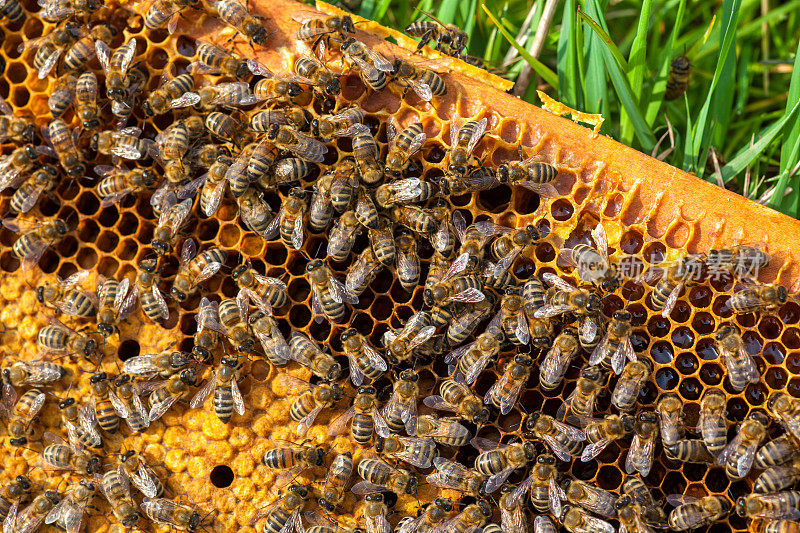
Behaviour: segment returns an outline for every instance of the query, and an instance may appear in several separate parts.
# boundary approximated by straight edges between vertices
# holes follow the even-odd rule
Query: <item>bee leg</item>
[[[422,48],[428,44],[432,39],[433,34],[434,30],[432,29],[425,32],[422,36],[415,52],[415,54],[420,52]]]

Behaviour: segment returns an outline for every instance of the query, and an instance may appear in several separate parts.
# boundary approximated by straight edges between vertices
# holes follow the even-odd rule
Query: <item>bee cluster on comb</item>
[[[67,531],[162,527],[193,531],[335,531],[592,532],[706,529],[710,531],[798,531],[800,468],[800,306],[782,285],[759,282],[759,273],[777,262],[761,244],[739,244],[691,254],[649,234],[647,222],[626,221],[620,209],[593,210],[576,168],[557,157],[557,141],[526,136],[520,124],[469,103],[448,58],[424,59],[409,52],[388,57],[375,49],[357,17],[323,14],[292,2],[263,11],[232,0],[106,5],[80,1],[31,4],[9,0],[3,7],[5,70],[0,178],[4,214],[0,254],[3,340],[1,417],[9,466],[0,474],[0,510],[5,532],[33,531],[50,523]],[[433,22],[412,24],[406,31],[467,62],[458,29]]]

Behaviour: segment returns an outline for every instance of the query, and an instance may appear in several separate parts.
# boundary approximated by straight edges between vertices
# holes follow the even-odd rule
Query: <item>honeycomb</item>
[[[648,265],[739,243],[765,242],[774,260],[759,278],[797,290],[800,223],[650,158],[486,85],[456,60],[445,78],[449,92],[431,105],[416,98],[366,90],[355,73],[346,76],[337,107],[355,103],[369,113],[367,121],[382,148],[386,147],[385,120],[393,114],[403,126],[421,120],[428,135],[419,174],[429,180],[444,175],[452,116],[489,118],[488,133],[476,148],[476,156],[493,166],[516,158],[518,144],[561,170],[554,183],[561,197],[543,200],[521,187],[501,187],[448,200],[469,221],[490,219],[513,228],[536,222],[552,230],[529,257],[517,259],[513,273],[518,282],[551,271],[577,281],[556,263],[557,249],[580,238],[599,221],[607,229],[611,258],[640,253]],[[639,396],[640,409],[653,409],[661,392],[675,392],[683,399],[687,429],[697,425],[699,399],[706,386],[723,386],[728,398],[729,437],[752,409],[763,408],[769,394],[780,389],[800,398],[800,306],[792,300],[773,313],[732,315],[726,304],[734,284],[710,281],[688,288],[667,320],[650,306],[649,289],[629,282],[603,301],[605,317],[625,306],[634,316],[633,350],[653,360],[655,369]],[[107,438],[107,454],[125,449],[142,452],[168,480],[169,494],[214,514],[212,531],[255,531],[254,513],[278,498],[277,475],[260,464],[263,453],[282,442],[296,441],[287,412],[294,398],[273,380],[277,372],[262,359],[253,358],[240,387],[247,403],[246,414],[223,425],[210,410],[178,404],[142,434],[130,434],[124,426],[118,438]],[[149,257],[155,217],[147,195],[130,196],[114,206],[101,208],[94,177],[61,181],[52,194],[43,196],[31,216],[67,219],[75,230],[42,256],[38,271],[23,273],[10,248],[17,236],[6,228],[0,230],[2,281],[0,285],[3,366],[35,356],[37,331],[49,321],[36,302],[34,289],[41,281],[87,269],[106,277],[133,277],[138,261]],[[294,52],[292,12],[305,8],[288,0],[249,3],[271,32],[269,49],[255,48],[200,11],[188,11],[177,32],[143,30],[142,15],[148,4],[110,5],[95,16],[101,21],[124,29],[109,46],[113,49],[134,36],[139,41],[134,62],[144,61],[151,73],[148,89],[157,88],[161,71],[170,64],[181,74],[193,59],[196,38],[220,43],[279,72]],[[266,242],[239,224],[237,204],[226,198],[214,218],[204,217],[196,208],[191,233],[205,248],[215,245],[229,252],[224,272],[203,283],[202,294],[233,298],[238,290],[228,272],[248,256],[258,272],[286,280],[292,304],[277,313],[284,330],[304,331],[341,357],[339,329],[312,321],[309,284],[304,277],[306,257],[275,240]],[[2,27],[2,56],[6,65],[0,92],[15,111],[33,114],[39,127],[50,121],[46,102],[55,79],[38,80],[30,52],[20,53],[17,46],[47,33],[55,26],[33,15],[40,9],[34,0],[25,0],[26,20]],[[162,329],[137,311],[104,346],[103,370],[115,375],[122,360],[175,347],[190,351],[200,293],[179,305],[170,300],[170,317]],[[389,271],[383,270],[361,296],[350,323],[379,347],[383,333],[399,326],[422,306],[422,287],[407,294]],[[660,448],[647,482],[657,499],[671,493],[719,494],[732,501],[751,492],[754,476],[732,483],[721,469],[666,460]],[[554,412],[573,389],[579,366],[573,364],[563,384],[550,393],[538,389],[536,368],[515,409],[480,428],[476,435],[508,442],[516,437],[528,411]],[[733,393],[713,349],[712,335],[723,320],[737,323],[763,378],[740,394]],[[610,444],[595,461],[559,463],[559,470],[613,492],[620,492],[628,440]],[[0,487],[20,473],[43,485],[63,490],[74,477],[32,468],[39,452],[34,444],[31,449],[0,451]],[[324,410],[305,438],[341,452],[352,451],[356,460],[366,452],[346,436],[328,437],[327,423],[347,406],[345,398],[336,409]],[[83,361],[61,361],[71,372],[53,393],[88,399],[91,368]],[[121,531],[104,499],[98,496],[84,520],[86,531]],[[434,393],[447,368],[439,361],[419,367],[421,398]],[[138,108],[134,115],[149,139],[189,111],[179,110],[145,121]],[[359,26],[358,38],[389,58],[410,53],[367,33],[374,25]],[[414,515],[417,506],[431,501],[437,489],[422,485],[418,499],[402,495],[394,510]],[[42,426],[58,432],[61,425],[57,403],[49,398],[41,416]],[[748,531],[749,521],[732,514],[706,531]],[[179,265],[174,253],[163,259],[162,292],[169,288]],[[351,153],[350,140],[340,139],[329,153],[322,170]],[[347,525],[361,512],[355,496],[349,493],[338,520]],[[486,370],[474,385],[481,396],[496,381],[497,371]],[[325,234],[310,234],[305,249],[315,257],[324,248]],[[323,480],[325,469],[310,469],[296,478],[303,483]],[[477,452],[468,447],[458,450],[457,459],[470,466]],[[610,413],[610,394],[598,398],[597,414]],[[288,373],[308,381],[311,372],[291,364]],[[7,213],[13,191],[5,190],[0,197],[0,210]],[[277,208],[286,193],[269,193],[269,203]],[[332,263],[332,268],[340,280],[349,265]],[[363,235],[356,243],[355,253],[368,245]],[[385,390],[391,382],[383,377],[376,385]],[[89,68],[100,73],[100,63],[93,58]],[[422,247],[422,259],[430,258],[431,248]],[[524,473],[516,472],[509,481],[521,481]],[[102,155],[89,165],[109,163]],[[64,319],[75,328],[86,322]],[[95,274],[85,284],[93,288]]]

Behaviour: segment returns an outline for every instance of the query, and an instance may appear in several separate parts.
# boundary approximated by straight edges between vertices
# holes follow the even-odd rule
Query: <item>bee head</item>
[[[385,438],[381,436],[378,436],[375,443],[374,447],[376,452],[380,454],[381,453],[382,453],[384,448]]]
[[[90,141],[90,145],[89,145],[91,150],[96,151],[98,150],[99,133],[95,133],[91,138]]]
[[[126,95],[126,91],[121,88],[111,88],[106,91],[108,96],[111,100],[120,100],[124,99]]]
[[[59,404],[59,409],[63,410],[75,404],[75,399],[73,398],[67,398],[65,399],[60,401]]]
[[[81,177],[85,175],[85,167],[81,162],[71,167],[67,172],[70,177],[76,178]]]
[[[466,166],[462,165],[451,164],[450,166],[449,164],[448,170],[452,173],[459,176],[463,176],[466,172]]]
[[[488,408],[484,407],[480,412],[473,416],[472,421],[474,424],[479,425],[486,423],[490,417],[490,412]]]
[[[102,373],[97,373],[91,376],[90,381],[90,383],[96,383],[107,380],[107,374],[104,372],[100,372]]]
[[[319,506],[331,513],[335,510],[335,505],[330,502],[329,502],[324,498],[319,498],[318,501]]]
[[[173,286],[171,289],[171,294],[174,299],[180,302],[184,301],[188,298],[187,294],[179,290]]]

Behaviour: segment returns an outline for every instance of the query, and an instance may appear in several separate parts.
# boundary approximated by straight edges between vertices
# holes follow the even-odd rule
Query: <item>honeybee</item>
[[[177,351],[172,351],[168,349],[159,353],[155,353],[136,356],[128,359],[123,363],[123,368],[124,372],[133,376],[151,379],[157,377],[165,380],[187,367],[191,360],[191,354],[187,352]]]
[[[631,474],[637,470],[644,478],[648,475],[652,466],[656,442],[659,434],[658,416],[653,412],[642,412],[637,415],[633,425],[634,435],[626,460],[625,465],[626,473]]]
[[[550,273],[545,273],[542,278],[552,286],[548,293],[547,303],[534,312],[534,318],[547,318],[569,312],[576,314],[582,320],[579,329],[579,339],[582,345],[588,340],[596,338],[599,329],[595,317],[600,312],[601,300],[597,293],[588,289],[578,289],[567,282]],[[627,344],[620,334],[619,346],[623,348],[623,352],[627,351]],[[622,328],[625,322],[619,322],[618,326]],[[622,315],[619,319],[624,319],[626,315]],[[605,354],[605,348],[601,353]],[[630,353],[633,353],[632,347]],[[624,361],[624,357],[620,362]]]
[[[78,533],[82,520],[84,510],[93,498],[96,491],[96,485],[90,481],[85,479],[71,484],[67,489],[63,498],[47,514],[45,518],[45,523],[50,524],[55,523],[62,526],[69,533]]]
[[[478,500],[478,502],[467,505],[460,513],[447,522],[444,526],[445,530],[453,531],[457,533],[470,533],[482,527],[488,522],[492,515],[493,511],[491,505],[487,502],[483,500]]]
[[[262,463],[268,468],[273,469],[288,470],[287,474],[291,475],[295,475],[304,469],[324,465],[324,459],[326,454],[326,450],[319,446],[301,445],[303,446],[287,446],[269,449],[264,454],[262,458]]]
[[[464,346],[448,354],[445,358],[445,362],[451,364],[457,362],[452,373],[453,378],[471,385],[492,360],[493,362],[499,353],[502,337],[499,337],[487,328],[487,331],[480,335],[474,342]]]
[[[377,408],[376,389],[371,386],[362,386],[357,389],[357,394],[351,406],[330,423],[328,431],[328,435],[339,435],[346,431],[347,423],[352,419],[351,433],[354,440],[360,445],[365,446],[369,444],[374,430],[374,414]]]
[[[727,445],[717,458],[717,464],[725,465],[726,473],[730,479],[740,479],[746,476],[752,467],[758,447],[767,435],[767,429],[770,423],[769,418],[763,413],[759,411],[751,411],[740,425],[738,433]]]
[[[322,490],[322,495],[318,500],[319,505],[330,512],[334,511],[336,506],[344,499],[346,488],[352,475],[354,465],[351,452],[347,452],[342,454],[338,454],[333,460],[326,476],[325,484]]]
[[[419,282],[421,272],[420,259],[417,250],[417,242],[413,234],[409,231],[400,229],[395,240],[397,250],[396,261],[396,272],[398,280],[402,288],[408,292],[412,292]]]
[[[373,185],[379,182],[384,176],[384,166],[380,161],[380,151],[373,135],[369,132],[364,132],[354,136],[352,140],[353,155],[355,159],[360,174],[361,182],[367,185]]]
[[[417,423],[417,397],[419,390],[418,385],[419,375],[411,369],[406,369],[401,372],[393,386],[393,391],[391,397],[382,409],[382,413],[391,431],[400,432],[404,427],[408,435],[415,435]]]
[[[108,98],[115,101],[120,102],[127,96],[126,91],[130,85],[130,81],[127,77],[127,73],[136,52],[137,44],[135,37],[131,39],[112,52],[109,47],[104,41],[100,40],[95,41],[95,46],[96,54],[106,75],[106,85]]]
[[[77,78],[71,74],[67,74],[58,78],[48,99],[48,106],[53,118],[60,118],[72,104],[74,100],[77,82]]]
[[[433,415],[422,415],[418,417],[417,436],[421,438],[429,438],[442,445],[459,447],[466,445],[471,437],[470,431],[454,419],[450,418],[438,418]]]
[[[161,497],[164,493],[164,486],[162,482],[158,477],[152,467],[148,465],[144,458],[140,453],[131,450],[119,455],[117,470],[121,476],[128,478],[145,497],[150,498],[154,498]]]
[[[800,530],[800,525],[798,525],[797,521],[791,520],[771,520],[764,523],[762,531],[764,533],[798,533]]]
[[[364,84],[374,90],[379,91],[383,90],[387,84],[387,77],[386,73],[393,71],[393,66],[388,60],[378,53],[369,48],[368,46],[354,38],[348,38],[342,42],[341,48],[343,56],[351,66],[355,65]]]
[[[661,277],[651,293],[651,301],[652,305],[655,310],[661,310],[663,318],[668,318],[672,311],[683,288],[689,280],[695,279],[698,274],[698,269],[700,265],[697,257],[687,255],[674,264],[665,269],[661,268],[653,270],[654,275],[660,271]],[[648,281],[648,273],[645,273],[645,280]]]
[[[616,530],[611,524],[601,519],[594,517],[579,507],[564,506],[564,514],[561,520],[562,525],[571,533],[612,533]]]
[[[283,366],[291,359],[293,355],[283,335],[280,331],[276,322],[272,316],[259,309],[249,320],[250,325],[253,332],[261,343],[264,349],[264,353],[270,362],[277,366]],[[298,362],[307,366],[312,365],[308,359],[303,359]]]
[[[586,440],[586,436],[583,431],[558,421],[549,415],[539,412],[530,415],[526,422],[526,431],[530,433],[534,436],[544,441],[555,456],[564,461],[571,461],[571,457],[578,454],[584,440]]]
[[[292,13],[292,19],[302,24],[298,31],[294,34],[294,38],[307,43],[314,42],[312,49],[319,47],[320,56],[325,57],[325,47],[330,44],[330,40],[333,36],[343,41],[347,39],[349,34],[355,34],[356,30],[352,19],[349,15],[339,16],[331,16],[315,11],[304,11]]]
[[[138,297],[142,310],[149,319],[155,322],[169,319],[169,310],[165,301],[158,287],[160,281],[160,277],[157,272],[157,267],[158,263],[156,259],[146,259],[140,261],[138,265],[139,269],[137,273],[136,283],[123,306],[127,307]]]
[[[369,127],[362,123],[365,117],[364,111],[356,107],[349,107],[333,115],[322,115],[312,120],[311,125],[311,134],[326,142],[331,140],[335,137],[352,136],[361,133],[369,132]]]
[[[480,289],[481,284],[477,276],[468,273],[462,274],[468,269],[469,257],[466,252],[458,256],[452,263],[443,276],[430,287],[426,288],[423,294],[426,305],[440,307],[451,302],[474,303],[485,300],[486,296]]]
[[[197,371],[193,368],[185,368],[178,373],[165,380],[146,382],[140,385],[140,391],[153,391],[148,400],[150,408],[148,414],[148,418],[151,422],[158,419],[166,413],[173,404],[185,396],[191,386],[195,386],[197,382]]]
[[[800,445],[791,433],[785,433],[775,438],[770,440],[758,449],[755,457],[754,464],[758,469],[765,469],[774,466],[784,464],[800,454]]]
[[[18,505],[27,501],[31,494],[31,483],[30,479],[22,475],[18,475],[2,488],[2,492],[0,492],[0,519],[5,519],[8,515],[11,509],[14,504]]]
[[[374,348],[370,345],[365,337],[352,328],[350,328],[341,333],[342,349],[347,356],[350,362],[350,374],[351,380],[355,386],[359,386],[363,383],[364,377],[374,381],[382,376],[384,372],[388,369],[386,362]]]
[[[35,140],[36,132],[34,124],[29,116],[14,116],[12,109],[4,99],[0,96],[0,142],[4,142],[10,140],[17,143],[31,143]]]
[[[620,416],[612,414],[613,415],[607,415],[602,419],[590,421],[584,429],[585,436],[588,443],[583,450],[581,454],[581,461],[586,462],[591,460],[598,456],[611,442],[618,440],[627,435],[632,431],[632,417],[628,415]]]
[[[375,203],[371,195],[363,187],[358,190],[355,208],[355,215],[359,222],[367,229],[377,229],[381,220]]]
[[[415,518],[408,517],[401,519],[396,530],[399,533],[412,533],[416,531],[427,532],[437,531],[447,519],[448,515],[453,509],[453,504],[451,500],[447,498],[437,497],[421,511],[419,515]]]
[[[639,476],[633,476],[626,479],[622,486],[623,493],[628,496],[640,506],[642,518],[646,524],[659,529],[667,529],[667,515],[659,504],[657,504],[650,491]]]
[[[591,233],[596,246],[594,247],[582,243],[563,251],[561,256],[570,266],[575,266],[582,281],[594,284],[606,292],[613,292],[619,285],[617,269],[608,257],[608,246],[606,233],[603,224],[598,224]]]
[[[43,9],[38,13],[41,17],[50,22],[60,22],[71,17],[88,22],[88,18],[96,11],[105,5],[101,2],[96,0],[59,0],[55,2],[48,2],[41,0],[39,4]]]
[[[186,222],[192,207],[192,198],[187,198],[179,203],[174,193],[168,193],[161,202],[161,213],[157,224],[153,232],[153,237],[151,245],[156,255],[160,257],[168,253],[174,245],[178,233]]]
[[[480,323],[487,317],[494,306],[495,298],[490,294],[482,301],[470,304],[455,304],[452,312],[439,313],[444,308],[435,307],[431,314],[433,323],[439,325],[443,319],[448,324],[445,336],[446,341],[449,346],[457,346],[465,342],[474,332]],[[440,342],[434,342],[430,347],[434,354],[439,352],[443,349]]]
[[[573,505],[577,505],[587,510],[604,517],[610,518],[614,518],[617,513],[616,505],[618,500],[616,495],[598,487],[593,486],[585,482],[574,479],[567,479],[562,486],[563,492],[567,501]],[[629,531],[635,531],[630,528]]]
[[[556,527],[552,520],[549,516],[541,515],[535,517],[534,522],[533,520],[534,533],[556,533]],[[502,533],[499,527],[497,530],[491,529],[491,525],[484,528],[484,533]]]
[[[195,73],[220,74],[238,79],[243,80],[249,77],[251,73],[250,69],[246,60],[220,47],[210,43],[204,42],[199,42],[195,51],[195,55],[197,60],[189,65],[189,71]]]
[[[125,159],[132,160],[144,159],[154,151],[155,144],[152,140],[138,138],[141,134],[141,129],[134,127],[130,127],[117,131],[104,131],[94,134],[91,140],[90,148],[98,153],[112,155]]]
[[[789,298],[787,289],[783,286],[772,284],[765,284],[763,285],[747,285],[738,290],[733,295],[728,302],[728,306],[736,313],[752,313],[764,310],[774,309],[787,302]]]
[[[102,466],[102,458],[98,455],[78,447],[74,447],[68,444],[60,437],[46,431],[43,436],[45,446],[34,465],[47,471],[60,470],[71,471],[82,476],[92,476],[95,472],[99,472]]]
[[[201,88],[196,91],[196,97],[192,96],[194,93],[189,92],[179,99],[180,103],[197,100],[186,105],[198,104],[203,109],[212,109],[217,106],[245,106],[259,101],[259,94],[251,94],[249,86],[247,82],[227,82],[223,83],[218,83]],[[261,80],[256,85],[257,89],[264,85],[261,83],[269,80]],[[170,104],[174,107],[182,107],[174,105]]]
[[[337,362],[328,354],[322,351],[309,337],[302,333],[296,331],[293,332],[289,342],[290,346],[290,357],[304,366],[310,369],[312,373],[324,380],[331,381],[337,381],[341,375],[341,365]]]
[[[285,374],[280,374],[280,380],[287,387],[290,394],[300,393],[299,397],[292,403],[290,410],[290,417],[298,423],[296,433],[299,437],[305,434],[323,408],[331,407],[343,397],[344,393],[341,387],[337,383],[313,385]]]
[[[432,19],[432,21],[423,20],[414,22],[405,28],[405,32],[412,36],[421,38],[416,50],[418,51],[431,42],[435,42],[438,50],[443,53],[455,57],[462,57],[466,48],[469,36],[463,30],[452,24],[445,24],[429,13],[417,9],[422,13]]]
[[[645,523],[643,508],[631,496],[623,495],[615,502],[615,513],[620,523],[620,528],[626,531],[648,533],[652,533],[653,529]]]
[[[376,452],[391,458],[400,460],[418,468],[429,468],[437,454],[436,444],[433,440],[416,437],[402,437],[394,435],[385,421],[378,411],[374,412],[375,431],[378,435],[375,445]]]
[[[630,338],[632,331],[631,321],[632,317],[631,313],[625,310],[620,310],[615,312],[607,328],[606,334],[592,353],[589,360],[590,365],[602,364],[605,368],[611,368],[617,374],[621,373],[626,359],[633,363],[637,361],[636,355],[633,350]]]
[[[733,246],[709,251],[705,262],[709,269],[718,275],[723,271],[727,271],[735,278],[741,280],[754,280],[762,268],[766,268],[771,260],[771,256],[763,250],[764,244],[758,243]]]
[[[19,45],[16,50],[21,54],[27,49],[37,48],[33,61],[33,66],[34,70],[38,71],[38,79],[45,79],[56,66],[58,61],[65,49],[73,44],[80,38],[82,30],[77,22],[67,22],[63,26],[57,27],[48,33],[37,39],[31,40]],[[8,13],[8,7],[1,10]],[[46,10],[41,15],[46,15]]]
[[[500,410],[501,414],[508,414],[517,402],[521,391],[527,382],[533,365],[533,361],[527,354],[516,354],[512,361],[507,364],[502,375],[487,392],[484,398],[484,403],[491,404]]]
[[[494,492],[502,485],[514,470],[524,467],[536,458],[535,446],[530,442],[519,442],[506,445],[487,439],[476,437],[470,441],[481,453],[475,458],[474,468],[478,473],[489,476],[483,488],[486,493]]]
[[[364,480],[355,484],[350,490],[355,494],[368,494],[372,492],[389,491],[399,494],[415,494],[417,489],[417,480],[415,475],[407,470],[399,468],[393,468],[385,462],[379,459],[369,458],[363,458],[357,465],[358,474]]]
[[[237,203],[239,207],[239,214],[246,227],[257,234],[266,239],[271,236],[267,235],[267,230],[270,229],[270,224],[274,218],[274,214],[269,205],[264,199],[262,195],[253,188],[249,188],[241,197],[237,198]]]
[[[524,499],[525,495],[532,485],[534,481],[534,477],[532,474],[516,487],[504,486],[502,489],[502,494],[498,502],[498,507],[500,508],[502,529],[498,528],[498,533],[501,531],[507,531],[510,533],[527,533],[528,529],[524,503]],[[486,533],[486,527],[482,530]]]
[[[127,476],[123,476],[116,469],[107,472],[101,475],[97,474],[95,479],[101,489],[101,491],[110,504],[115,518],[121,522],[124,526],[129,528],[135,526],[141,517],[137,510],[137,505],[130,495],[129,484]]]
[[[278,148],[290,151],[302,159],[310,162],[321,163],[324,161],[324,156],[327,151],[327,147],[320,142],[298,131],[290,126],[275,124],[271,124],[267,132],[267,139],[275,144]]]
[[[411,316],[406,322],[401,330],[388,331],[384,334],[382,341],[387,350],[387,356],[392,364],[409,359],[414,353],[415,349],[429,340],[434,335],[436,327],[431,326],[430,316],[427,312],[421,311]]]
[[[536,457],[536,462],[531,471],[531,476],[523,483],[530,483],[530,495],[531,503],[535,511],[539,513],[544,513],[551,512],[556,516],[561,516],[562,506],[562,500],[566,499],[562,489],[558,484],[558,473],[555,466],[555,457],[546,453]]]
[[[266,515],[266,520],[263,527],[264,533],[284,533],[295,530],[296,525],[300,523],[299,516],[305,505],[306,498],[308,497],[308,491],[307,487],[300,485],[290,485],[276,504],[263,512],[256,515]]]
[[[384,268],[373,251],[372,247],[366,247],[358,256],[348,269],[345,281],[345,285],[346,289],[356,296],[360,296],[368,287],[382,269]]]
[[[214,411],[220,421],[227,424],[230,420],[234,411],[241,416],[245,414],[245,405],[237,383],[239,360],[234,356],[228,356],[221,359],[219,364],[215,370],[212,378],[202,387],[198,391],[189,403],[191,408],[201,408],[213,390],[214,395],[213,402]]]
[[[723,324],[714,336],[716,349],[725,365],[731,386],[736,392],[742,392],[746,387],[748,383],[759,383],[760,376],[754,360],[745,349],[743,340],[736,327],[730,324]]]
[[[334,278],[332,273],[323,260],[316,259],[309,262],[306,266],[306,272],[312,288],[312,307],[315,317],[315,322],[320,323],[326,318],[335,323],[343,323],[346,311],[345,303],[358,304],[358,297],[350,292],[343,284]]]
[[[436,409],[450,411],[456,414],[459,418],[479,425],[485,423],[489,418],[489,412],[488,408],[484,407],[482,399],[473,393],[471,389],[464,383],[448,378],[441,382],[440,387],[440,395],[428,396],[422,402],[427,406]]]
[[[368,232],[371,248],[377,260],[385,267],[390,267],[394,264],[396,255],[396,247],[392,232],[392,224],[388,219],[381,217],[377,228],[370,228]]]
[[[387,138],[389,145],[384,173],[394,179],[400,179],[408,168],[411,159],[421,148],[427,137],[420,122],[412,124],[398,133],[398,126],[393,117],[386,123]],[[404,180],[405,184],[401,187],[399,183],[395,187],[398,191],[390,196],[386,193],[387,199],[382,199],[383,193],[376,196],[381,206],[388,207],[392,204],[411,200],[420,195],[421,191],[419,181]]]
[[[743,496],[737,499],[736,504],[736,511],[739,516],[750,518],[785,519],[794,520],[800,519],[800,491],[785,491],[769,494],[751,494]]]
[[[703,441],[699,439],[679,439],[672,444],[665,446],[665,455],[670,459],[688,463],[713,464],[715,459],[708,451]]]
[[[56,283],[45,282],[36,289],[36,300],[47,307],[54,308],[67,315],[83,317],[96,316],[96,306],[93,295],[77,288],[89,275],[89,271],[79,271],[63,280],[57,277]]]
[[[201,101],[200,95],[194,92],[194,76],[190,73],[185,73],[169,79],[162,78],[163,83],[159,88],[151,92],[146,101],[142,104],[142,108],[146,117],[163,114],[173,109],[195,105]],[[158,0],[161,1],[170,1],[168,0]]]
[[[94,171],[103,178],[96,189],[101,198],[101,207],[107,207],[119,202],[129,194],[141,192],[146,189],[153,189],[159,184],[159,176],[151,169],[138,168],[130,170],[120,165],[115,167],[107,166],[96,166]]]
[[[151,519],[153,522],[167,525],[178,530],[194,532],[204,528],[204,522],[208,515],[202,516],[195,508],[180,504],[168,499],[160,498],[155,499],[145,499],[142,503],[142,509],[147,517]]]
[[[3,527],[7,532],[32,533],[38,530],[44,520],[54,509],[59,503],[61,496],[55,491],[48,490],[34,498],[32,502],[25,508],[18,512],[20,502],[17,501],[13,503],[6,518],[3,523]],[[77,531],[77,527],[73,527],[73,531]],[[80,521],[80,514],[78,518]]]
[[[253,135],[247,131],[246,125],[233,117],[217,111],[213,111],[206,115],[204,123],[206,128],[210,133],[226,142],[232,143],[238,147],[247,146],[253,139]]]
[[[333,96],[338,95],[341,91],[340,77],[333,74],[319,61],[313,58],[305,56],[301,56],[296,59],[293,64],[293,68],[295,73],[302,78],[306,78],[302,82],[321,89],[324,95],[329,96]]]
[[[784,426],[787,432],[791,434],[796,438],[800,438],[800,403],[782,391],[778,391],[771,394],[767,401],[767,407],[772,416]]]
[[[553,342],[552,346],[548,351],[540,365],[539,379],[542,389],[551,391],[556,389],[563,380],[569,365],[573,358],[580,352],[581,348],[578,339],[578,331],[572,327],[565,327]]]
[[[754,492],[767,493],[777,492],[787,488],[791,488],[800,478],[800,457],[795,457],[788,462],[784,464],[771,467],[767,469],[759,475],[754,484]]]
[[[133,433],[137,433],[146,429],[149,425],[149,418],[148,413],[139,397],[136,387],[132,384],[130,375],[125,374],[117,378],[115,382],[116,394],[113,391],[109,393],[109,398],[117,413],[120,417],[124,419]]]
[[[450,60],[427,60],[423,62],[395,59],[391,73],[394,81],[405,86],[404,96],[409,87],[416,93],[421,100],[428,102],[432,100],[433,96],[441,96],[447,93],[447,85],[437,73],[444,67],[448,66]]]
[[[659,416],[660,426],[660,431],[662,443],[665,447],[673,444],[683,437],[684,432],[682,425],[684,415],[683,412],[683,402],[678,396],[672,393],[661,395],[656,407],[656,411]],[[644,362],[650,363],[650,360],[641,360]],[[652,363],[648,374],[652,371]],[[703,415],[701,413],[701,421]]]
[[[309,209],[309,226],[313,232],[321,232],[325,230],[333,217],[334,207],[331,198],[331,188],[336,179],[334,172],[328,172],[321,176],[313,186],[313,194]]]
[[[643,387],[647,381],[653,369],[652,364],[648,359],[638,359],[640,360],[628,362],[623,369],[612,393],[611,399],[611,403],[621,411],[627,411],[633,409]],[[666,422],[663,416],[660,419],[662,423],[662,441],[669,444],[669,440],[674,439],[673,435],[677,435],[677,429],[672,429],[667,436],[663,432],[664,426],[672,428]],[[663,402],[658,403],[661,406]]]
[[[53,165],[44,165],[33,173],[12,196],[10,203],[10,212],[15,213],[26,213],[34,207],[42,194],[52,190],[58,183],[58,171]]]
[[[683,495],[674,494],[667,497],[668,502],[677,508],[671,511],[668,521],[670,528],[675,531],[681,531],[699,528],[714,523],[729,513],[732,505],[724,498],[712,495],[699,498]]]
[[[219,322],[230,341],[240,353],[248,353],[253,350],[255,343],[252,333],[248,325],[248,308],[245,301],[241,299],[223,299],[219,305]]]
[[[17,148],[9,155],[0,157],[0,187],[4,188],[9,187],[15,187],[19,185],[21,175],[31,169],[38,159],[39,153],[43,147],[34,147],[31,143]]]
[[[472,152],[482,137],[486,129],[487,121],[486,117],[479,120],[472,120],[462,123],[461,119],[457,118],[452,121],[450,127],[450,156],[448,168],[449,173],[458,177],[462,177],[466,174],[472,158]]]
[[[582,369],[575,388],[571,394],[559,408],[556,415],[557,419],[566,420],[576,425],[584,426],[588,420],[592,418],[597,397],[607,382],[607,374],[599,367],[590,366]]]
[[[218,0],[211,4],[214,8],[218,17],[224,22],[234,28],[252,43],[265,46],[268,38],[273,32],[268,32],[259,19],[259,17],[252,15],[246,6],[234,0]]]
[[[77,178],[84,175],[86,168],[81,155],[76,145],[76,134],[67,125],[61,118],[55,118],[48,126],[46,130],[47,141],[50,143],[62,167],[69,176],[73,178]]]
[[[261,309],[266,310],[283,307],[289,302],[289,298],[286,292],[286,284],[279,279],[260,275],[253,269],[249,259],[247,261],[233,270],[231,276],[240,288],[239,294],[243,297],[247,297]]]
[[[664,99],[668,101],[677,99],[685,93],[688,87],[691,71],[691,64],[688,58],[682,55],[674,58],[671,62],[665,91],[664,95]]]
[[[166,23],[168,31],[171,35],[176,30],[179,17],[181,11],[196,4],[196,0],[155,0],[150,6],[144,18],[144,23],[145,27],[151,30],[158,29]]]
[[[286,246],[299,250],[301,249],[305,238],[305,230],[304,219],[307,209],[306,192],[298,188],[293,188],[290,192],[288,197],[284,201],[279,212],[271,223],[267,231],[268,234],[274,234],[278,228],[281,239]]]
[[[0,6],[0,16],[8,17],[9,23],[18,24],[25,20],[25,12],[21,4],[13,0],[5,0]]]
[[[8,443],[12,446],[25,446],[28,442],[28,438],[35,434],[35,430],[32,426],[45,402],[45,394],[37,389],[29,389],[20,398],[8,379],[4,376],[2,387],[3,391],[2,403],[0,403],[0,416],[7,419],[7,431],[10,438]]]
[[[705,444],[708,450],[712,455],[717,456],[725,449],[727,442],[727,437],[726,408],[727,402],[726,395],[719,389],[710,388],[705,391],[701,399],[698,425],[697,430],[702,436]]]
[[[498,166],[496,173],[496,178],[500,184],[519,185],[545,198],[558,197],[558,192],[552,183],[558,173],[558,169],[554,166],[538,160],[537,156],[525,158],[522,147],[518,146],[520,161],[508,161]],[[601,252],[606,248],[600,247]],[[602,223],[597,226],[602,228]]]
[[[206,250],[198,255],[194,239],[188,238],[183,243],[180,260],[180,269],[175,278],[170,294],[178,301],[185,301],[197,288],[200,283],[216,274],[223,265],[227,257],[226,252],[216,247]]]
[[[95,410],[89,405],[85,405],[79,409],[75,404],[74,398],[67,398],[59,402],[59,407],[61,414],[62,421],[67,430],[68,437],[71,445],[77,449],[85,447],[97,449],[102,447],[102,439],[97,429],[98,422]]]

